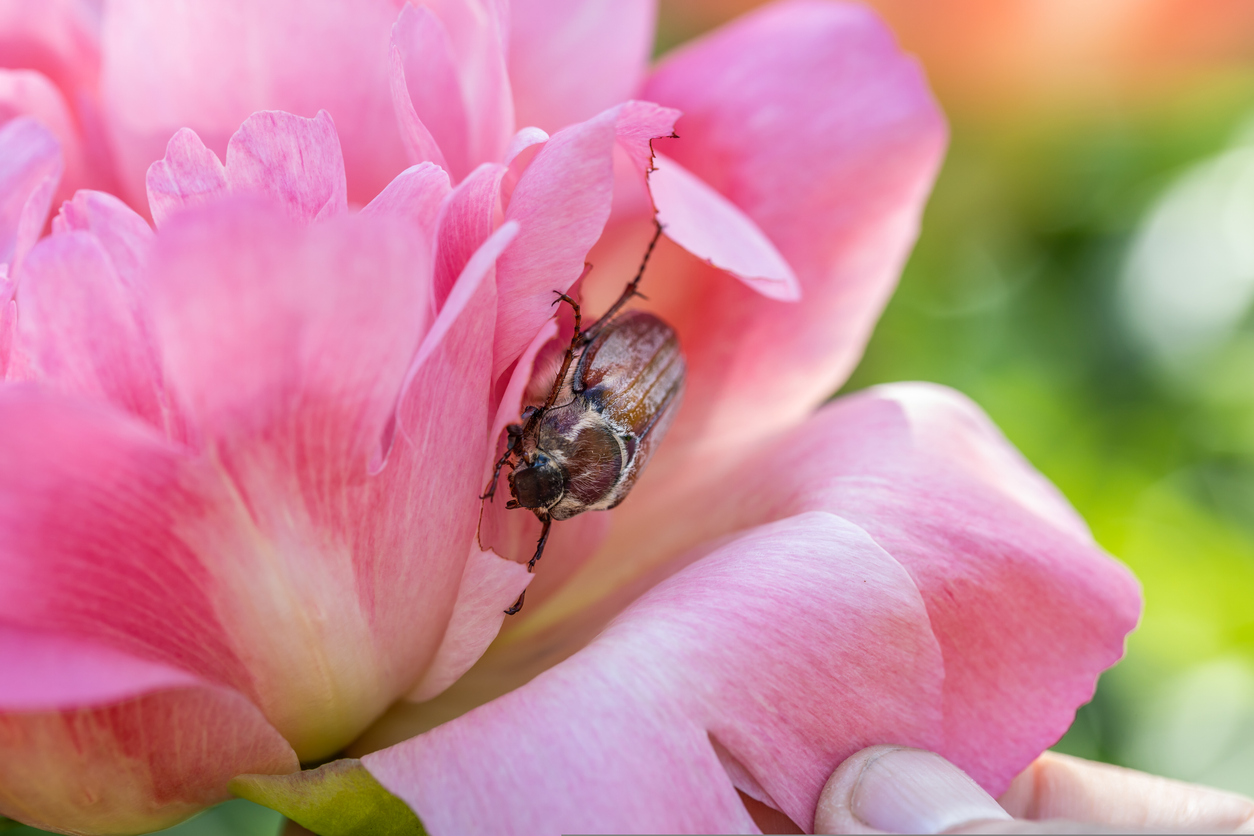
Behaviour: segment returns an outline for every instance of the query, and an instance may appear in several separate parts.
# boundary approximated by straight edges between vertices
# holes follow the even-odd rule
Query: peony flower
[[[961,395],[921,383],[881,388],[819,407],[851,370],[908,252],[944,143],[944,125],[918,70],[870,13],[854,5],[798,0],[770,7],[676,52],[646,74],[650,3],[440,1],[420,4],[110,4],[103,18],[100,95],[122,193],[154,223],[105,192],[77,191],[38,241],[62,164],[56,132],[27,115],[0,126],[0,258],[5,263],[0,348],[0,642],[0,712],[0,814],[68,833],[132,833],[168,825],[238,790],[297,817],[286,774],[347,749],[434,832],[756,831],[738,791],[808,826],[825,777],[848,753],[884,741],[936,749],[995,793],[1064,731],[1140,613],[1135,581],[1097,547],[1072,509]],[[553,319],[552,291],[578,290],[589,315],[604,307],[638,266],[656,211],[667,232],[645,279],[646,306],[675,326],[689,361],[686,403],[652,463],[621,508],[560,522],[534,577],[521,564],[535,543],[535,517],[478,500],[509,424],[546,384],[570,323]],[[505,608],[526,587],[527,609],[503,625]]]

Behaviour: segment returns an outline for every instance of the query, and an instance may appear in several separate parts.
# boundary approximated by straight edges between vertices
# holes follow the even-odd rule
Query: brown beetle
[[[508,478],[512,498],[507,509],[525,508],[533,511],[544,526],[527,570],[532,571],[542,555],[553,520],[565,520],[585,511],[612,509],[625,498],[674,418],[683,393],[686,364],[673,329],[657,317],[641,311],[618,312],[634,295],[663,228],[659,223],[638,272],[606,314],[582,332],[580,306],[563,292],[555,302],[567,301],[574,311],[574,335],[544,405],[526,407],[520,418],[525,423],[508,425],[508,447],[498,463],[483,499],[492,499],[502,467],[512,468]],[[505,613],[516,614],[523,605],[525,591]]]

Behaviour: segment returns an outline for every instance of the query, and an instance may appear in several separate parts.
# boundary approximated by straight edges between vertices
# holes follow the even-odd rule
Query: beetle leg
[[[533,573],[535,565],[541,557],[545,547],[548,538],[552,520],[548,513],[543,516],[543,525],[541,535],[538,541],[535,553],[528,563],[528,571]]]
[[[535,554],[528,564],[528,571],[532,572],[536,563],[542,555],[549,533],[552,520],[547,514],[542,517],[543,523],[542,532],[538,542]],[[508,615],[513,615],[518,613],[522,608],[525,597],[525,589],[513,605],[503,612]]]
[[[621,295],[607,311],[581,335],[583,344],[591,342],[603,326],[609,322],[630,299],[636,296],[644,297],[637,290],[651,256],[662,234],[664,227],[655,217],[655,232],[647,248],[637,273],[633,279],[626,287]]]

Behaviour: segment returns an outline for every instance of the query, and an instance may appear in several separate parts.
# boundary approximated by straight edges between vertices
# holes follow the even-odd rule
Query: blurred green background
[[[1142,626],[1129,640],[1127,658],[1102,678],[1097,693],[1057,749],[1254,795],[1254,313],[1254,4],[1241,0],[1141,0],[1137,2],[1045,0],[875,0],[909,51],[918,54],[951,121],[952,144],[925,216],[919,243],[861,364],[843,392],[895,380],[930,380],[953,386],[975,399],[1033,463],[1059,486],[1089,522],[1100,544],[1131,566],[1144,586],[1146,605]],[[757,4],[754,0],[662,0],[659,52]],[[183,836],[275,836],[283,823],[277,813],[237,800],[169,831]],[[39,832],[15,826],[5,836]]]

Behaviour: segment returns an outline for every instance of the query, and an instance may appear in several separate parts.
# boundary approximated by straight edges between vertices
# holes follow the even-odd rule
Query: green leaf
[[[387,791],[364,767],[358,759],[340,759],[317,768],[289,775],[239,775],[231,781],[230,788],[236,795],[278,811],[293,821],[321,836],[428,836],[419,818],[404,802]]]

